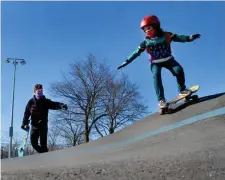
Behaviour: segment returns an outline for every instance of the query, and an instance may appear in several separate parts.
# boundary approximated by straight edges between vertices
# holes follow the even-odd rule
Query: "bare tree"
[[[26,132],[24,131],[25,134],[20,134],[17,132],[15,132],[15,135],[13,139],[12,150],[12,157],[18,157],[18,149],[19,149],[23,142],[23,138],[26,136]],[[1,138],[2,138],[1,145],[1,158],[8,158],[9,143],[8,136],[5,134],[8,134],[8,132],[5,132]],[[30,142],[30,137],[28,136],[27,142],[24,151],[24,156],[35,154],[36,154],[36,152],[32,147],[31,143]]]
[[[96,59],[93,55],[89,55],[86,60],[75,63],[71,65],[71,71],[69,72],[69,76],[63,75],[63,81],[58,83],[51,84],[50,91],[56,96],[61,97],[67,100],[69,107],[71,116],[69,117],[68,121],[74,121],[82,125],[83,130],[84,134],[84,141],[89,143],[89,137],[92,129],[95,123],[100,119],[107,115],[102,107],[102,103],[99,102],[100,97],[105,86],[105,77],[109,70],[109,68],[103,63],[97,63]],[[90,118],[92,112],[94,108],[98,110],[94,118]]]
[[[104,118],[97,122],[96,121],[95,128],[96,130],[102,138],[104,134],[106,135],[111,134],[115,132],[115,130],[122,128],[127,125],[132,123],[136,120],[141,118],[148,113],[147,108],[148,108],[143,101],[138,91],[138,87],[136,84],[132,84],[128,79],[127,77],[123,75],[118,81],[114,76],[110,76],[106,84],[104,96],[101,99],[104,105],[105,110],[108,116]]]
[[[10,142],[9,141],[10,139],[8,134],[10,133],[7,131],[2,131],[1,134],[1,144],[5,144]]]
[[[59,134],[59,135],[65,143],[67,146],[74,146],[82,143],[84,139],[83,138],[82,133],[83,135],[83,127],[80,121],[76,121],[75,118],[73,118],[74,115],[70,111],[68,112],[62,111],[54,115],[54,120],[55,128]]]
[[[61,121],[59,128],[66,133],[70,129],[71,134],[64,134],[64,138],[70,138],[74,135],[77,136],[76,130],[84,134],[83,139],[84,142],[89,142],[90,136],[97,133],[102,136],[114,133],[117,130],[125,126],[144,116],[147,112],[147,106],[145,106],[138,91],[138,86],[129,82],[128,78],[124,76],[118,78],[112,73],[107,65],[101,61],[97,62],[96,58],[92,55],[89,55],[87,59],[82,61],[77,62],[71,65],[71,69],[68,75],[63,74],[63,81],[55,83],[50,85],[50,91],[54,96],[62,98],[68,103],[69,107],[68,114],[60,112],[61,114],[57,116]],[[67,129],[63,129],[63,123],[66,123]],[[77,140],[74,137],[73,140]]]
[[[8,158],[9,142],[8,132],[6,131],[1,133],[1,154],[2,152],[1,158]],[[11,156],[13,157],[17,157],[18,155],[17,149],[20,145],[22,142],[22,140],[23,136],[22,136],[17,132],[15,132],[14,135],[12,145],[12,149]]]
[[[54,124],[55,123],[51,123],[50,126],[48,133],[48,147],[49,151],[53,151],[59,148],[58,144],[60,143],[59,140],[60,140],[59,136],[60,138],[60,131],[58,129]]]

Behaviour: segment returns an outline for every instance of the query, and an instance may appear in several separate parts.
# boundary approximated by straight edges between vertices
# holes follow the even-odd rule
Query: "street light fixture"
[[[25,65],[26,63],[26,61],[24,60],[22,60],[20,61],[21,65]]]
[[[7,58],[6,61],[6,63],[10,64],[8,63],[10,63],[14,65],[14,69],[13,82],[12,100],[11,118],[11,126],[9,128],[9,132],[10,142],[9,147],[8,158],[11,158],[12,150],[12,146],[13,130],[13,126],[14,110],[14,102],[15,88],[16,72],[16,64],[17,66],[20,62],[21,65],[25,65],[26,63],[27,62],[23,59],[15,58]]]
[[[6,63],[10,63],[10,60],[8,59],[7,58]]]

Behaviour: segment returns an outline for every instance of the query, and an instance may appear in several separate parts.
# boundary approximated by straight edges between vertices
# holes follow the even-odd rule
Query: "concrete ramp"
[[[159,180],[181,180],[204,180],[211,179],[220,180],[225,180],[225,93],[222,93],[201,98],[199,103],[182,103],[176,106],[174,114],[160,115],[157,113],[153,114],[114,134],[92,142],[75,147],[57,151],[20,158],[8,159],[2,160],[2,179],[19,179],[23,180],[27,179],[80,179],[89,180],[100,179],[104,180],[115,179],[121,180],[125,179],[144,180],[154,179]]]

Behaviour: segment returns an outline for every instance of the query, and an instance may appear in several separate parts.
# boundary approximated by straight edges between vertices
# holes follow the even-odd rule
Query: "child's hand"
[[[124,67],[129,63],[125,62],[122,64],[117,68],[118,70]]]
[[[201,35],[199,34],[193,34],[192,36],[191,34],[191,39],[194,40],[200,38]]]

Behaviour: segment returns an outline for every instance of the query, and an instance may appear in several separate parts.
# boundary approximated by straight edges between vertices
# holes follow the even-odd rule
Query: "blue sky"
[[[20,127],[25,107],[27,102],[32,96],[34,83],[43,83],[46,95],[51,98],[48,92],[49,83],[55,82],[61,78],[60,71],[67,71],[70,63],[81,58],[85,57],[88,53],[92,53],[100,58],[105,58],[114,70],[135,50],[142,41],[145,36],[139,27],[141,19],[145,16],[151,14],[155,14],[160,18],[163,29],[179,34],[188,35],[195,33],[201,33],[201,38],[191,43],[172,43],[172,49],[175,57],[185,70],[187,87],[197,84],[201,86],[198,94],[201,96],[223,92],[225,88],[225,50],[225,35],[224,31],[225,25],[225,14],[224,10],[225,6],[225,2],[158,2],[2,2],[1,8],[1,38],[2,52],[1,56],[2,76],[2,131],[7,132],[10,125],[10,118],[12,91],[13,66],[3,62],[8,57],[15,57],[24,58],[28,63],[24,66],[18,66],[17,72],[14,119],[14,132],[21,132]],[[153,86],[152,75],[149,67],[148,56],[145,51],[137,60],[121,71],[129,76],[130,81],[139,84],[141,94],[148,102],[149,108],[152,112],[157,111],[157,102]],[[177,95],[177,87],[175,78],[165,69],[162,72],[166,98],[171,99]]]

